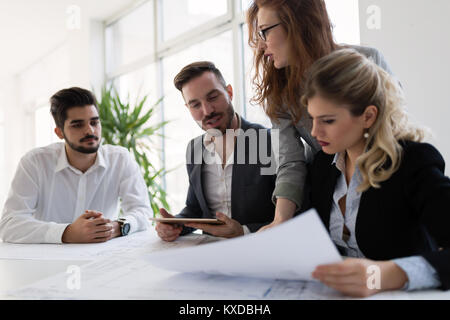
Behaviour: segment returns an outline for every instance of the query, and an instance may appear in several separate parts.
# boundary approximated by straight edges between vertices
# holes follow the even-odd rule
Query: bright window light
[[[336,42],[342,44],[340,43],[359,45],[360,43],[359,12],[359,7],[358,0],[325,0],[327,6],[327,10],[333,25],[334,25],[334,37]]]
[[[159,0],[162,7],[163,33],[163,39],[168,40],[172,39],[190,30],[227,13],[227,0]]]
[[[50,113],[50,107],[51,106],[47,105],[37,109],[34,113],[35,119],[35,147],[41,147],[46,146],[52,143],[60,141],[54,132],[55,124],[53,119]]]

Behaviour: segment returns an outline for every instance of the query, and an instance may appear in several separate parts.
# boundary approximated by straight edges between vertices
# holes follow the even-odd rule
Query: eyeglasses
[[[276,24],[266,28],[259,31],[258,32],[259,37],[265,42],[266,40],[266,33],[270,30],[276,27],[282,23],[277,23],[279,24]]]

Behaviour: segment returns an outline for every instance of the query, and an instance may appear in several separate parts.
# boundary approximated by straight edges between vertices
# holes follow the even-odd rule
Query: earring
[[[369,138],[369,133],[367,132],[365,132],[363,136],[366,140],[367,139]]]

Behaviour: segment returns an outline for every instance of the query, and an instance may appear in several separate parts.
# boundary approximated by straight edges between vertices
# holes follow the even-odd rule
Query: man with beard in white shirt
[[[148,218],[152,215],[146,186],[139,167],[128,151],[123,147],[107,145],[101,145],[101,126],[96,99],[90,91],[75,87],[59,91],[50,98],[51,112],[56,124],[55,132],[58,137],[65,141],[29,151],[20,161],[7,198],[0,223],[0,236],[4,242],[21,243],[87,243],[104,242],[116,237],[147,229],[149,225]],[[123,213],[119,220],[119,202]]]

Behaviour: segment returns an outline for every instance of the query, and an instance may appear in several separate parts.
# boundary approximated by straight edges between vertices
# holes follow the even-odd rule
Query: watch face
[[[122,235],[127,235],[129,233],[130,229],[130,225],[129,223],[125,223],[122,227]]]

